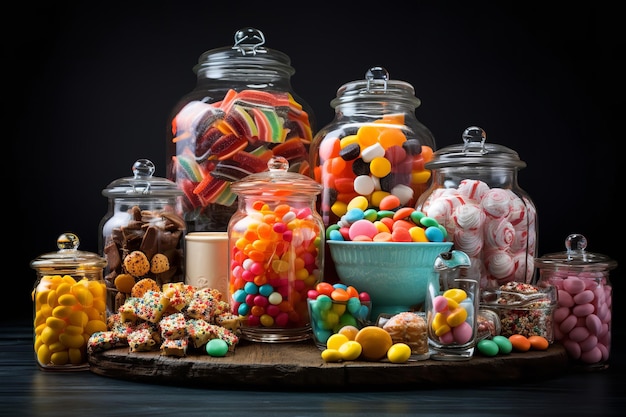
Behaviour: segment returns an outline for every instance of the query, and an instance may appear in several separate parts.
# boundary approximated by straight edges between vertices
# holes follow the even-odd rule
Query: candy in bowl
[[[380,313],[393,314],[405,311],[420,310],[425,300],[429,275],[437,273],[434,269],[434,262],[438,255],[451,249],[453,242],[383,242],[361,241],[334,241],[327,241],[338,276],[342,283],[356,287],[370,295],[372,303],[371,319],[375,320]]]

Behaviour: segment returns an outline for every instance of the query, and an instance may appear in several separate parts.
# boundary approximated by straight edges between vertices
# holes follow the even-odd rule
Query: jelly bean
[[[498,348],[498,352],[502,354],[508,354],[512,352],[513,346],[511,342],[507,337],[500,335],[496,335],[492,337],[492,341],[497,344]]]
[[[514,334],[510,336],[509,337],[509,341],[511,342],[513,349],[520,352],[524,352],[528,351],[531,347],[531,344],[529,340],[524,336],[520,334]]]
[[[492,340],[486,339],[482,339],[477,344],[477,348],[482,355],[491,357],[496,356],[499,352],[499,346]]]

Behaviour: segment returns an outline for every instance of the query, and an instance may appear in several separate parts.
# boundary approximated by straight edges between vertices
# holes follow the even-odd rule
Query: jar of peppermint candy
[[[488,143],[484,129],[474,126],[466,128],[462,135],[463,143],[443,148],[434,152],[432,160],[426,163],[425,168],[432,171],[432,183],[429,189],[419,197],[416,207],[427,216],[436,219],[445,229],[446,239],[453,242],[455,249],[465,252],[470,258],[471,266],[462,272],[480,279],[480,289],[496,289],[508,282],[532,283],[534,275],[534,262],[537,252],[537,213],[533,202],[517,181],[518,171],[527,166],[515,151],[504,146]]]

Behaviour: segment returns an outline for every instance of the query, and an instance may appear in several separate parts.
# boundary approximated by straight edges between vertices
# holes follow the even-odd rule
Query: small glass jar
[[[143,279],[160,289],[164,283],[184,281],[184,242],[185,226],[180,208],[182,191],[177,188],[175,183],[166,179],[152,176],[157,168],[149,159],[138,159],[132,167],[133,177],[125,177],[112,181],[101,193],[108,198],[108,211],[100,222],[99,251],[106,258],[105,279],[108,291],[107,304],[110,313],[115,313],[128,297],[132,297],[132,286]]]
[[[179,100],[173,110],[167,132],[167,178],[175,182],[183,192],[183,214],[188,232],[226,232],[229,220],[237,208],[236,194],[230,188],[231,183],[251,174],[267,170],[267,163],[271,156],[281,156],[287,159],[293,172],[310,175],[309,150],[315,124],[312,109],[293,90],[290,80],[295,71],[288,56],[282,52],[266,48],[263,32],[253,28],[245,28],[235,32],[234,45],[206,51],[199,57],[197,65],[193,69],[197,76],[197,83],[194,89]]]
[[[288,171],[288,163],[285,158],[275,157],[268,162],[269,171],[253,174],[232,184],[232,189],[238,196],[238,210],[232,217],[228,227],[229,243],[229,289],[232,312],[242,318],[242,336],[249,340],[263,342],[284,342],[305,340],[311,337],[310,317],[307,306],[308,291],[314,289],[321,280],[324,260],[324,228],[320,217],[315,208],[316,198],[322,187],[309,177]]]
[[[617,266],[617,262],[604,255],[586,252],[587,240],[582,234],[570,234],[565,241],[566,252],[548,254],[536,259],[535,263],[539,271],[538,283],[555,287],[558,292],[558,307],[554,313],[554,328],[555,340],[563,344],[571,360],[577,364],[589,369],[606,369],[609,365],[611,342],[612,312],[612,295],[613,289],[609,279],[609,272]]]
[[[57,238],[57,246],[60,251],[44,254],[30,263],[31,267],[37,271],[37,278],[32,295],[34,307],[34,351],[38,366],[43,370],[65,371],[88,370],[87,341],[93,333],[107,330],[106,287],[103,277],[103,270],[107,261],[96,254],[77,250],[80,243],[77,236],[72,233],[64,233]]]
[[[469,127],[462,133],[463,144],[446,147],[435,152],[432,160],[424,165],[432,172],[432,186],[418,198],[416,208],[439,222],[446,230],[446,240],[454,243],[455,249],[465,252],[471,258],[471,267],[464,272],[480,279],[480,287],[494,289],[510,281],[532,283],[534,275],[534,261],[537,251],[537,216],[534,204],[528,195],[519,185],[517,179],[518,171],[527,166],[515,151],[503,146],[487,143],[485,131],[478,127]]]
[[[430,173],[423,165],[429,161],[435,148],[435,140],[431,132],[415,117],[415,110],[422,103],[415,95],[414,87],[407,82],[389,79],[389,73],[383,67],[372,67],[366,72],[364,80],[352,81],[341,86],[330,104],[335,110],[335,119],[315,135],[310,150],[314,179],[324,187],[317,201],[318,210],[326,227],[337,223],[346,212],[352,199],[359,196],[366,196],[370,208],[377,208],[384,197],[392,194],[397,196],[401,206],[414,206],[417,199],[430,185]],[[328,282],[339,281],[331,258],[327,252],[324,280]]]

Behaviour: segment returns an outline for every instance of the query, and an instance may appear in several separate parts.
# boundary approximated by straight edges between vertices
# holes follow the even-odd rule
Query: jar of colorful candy
[[[115,313],[127,298],[135,296],[132,292],[133,285],[142,280],[146,286],[158,291],[167,283],[184,281],[184,256],[183,252],[185,228],[185,224],[183,220],[180,200],[182,192],[173,182],[153,175],[157,168],[149,159],[138,159],[132,167],[132,176],[120,178],[111,182],[101,193],[108,198],[108,211],[100,222],[99,249],[107,261],[105,272],[105,281],[107,285],[107,305],[110,313]]]
[[[470,258],[471,264],[463,273],[480,279],[480,289],[496,289],[510,281],[531,283],[534,276],[534,261],[537,251],[537,217],[535,205],[525,191],[519,186],[517,178],[518,171],[527,166],[515,151],[504,146],[487,143],[485,131],[478,127],[468,127],[462,134],[463,143],[437,150],[430,161],[424,167],[432,172],[432,183],[429,189],[419,197],[416,208],[429,217],[436,219],[447,230],[447,240],[453,242],[455,249],[465,252]]]
[[[364,80],[352,81],[341,86],[330,104],[335,110],[335,119],[315,135],[310,151],[315,180],[324,186],[316,204],[326,227],[336,224],[347,211],[350,201],[356,196],[366,196],[370,208],[378,208],[380,201],[387,195],[397,195],[402,206],[413,206],[419,197],[430,185],[430,173],[423,164],[431,159],[435,145],[434,135],[415,117],[415,110],[422,103],[415,95],[414,87],[407,82],[390,79],[387,70],[381,67],[373,67],[366,72]],[[331,258],[327,253],[324,280],[330,282],[339,281]]]
[[[228,226],[229,250],[229,293],[232,312],[242,317],[242,336],[249,340],[261,342],[284,342],[305,340],[311,337],[310,317],[307,307],[307,295],[321,280],[324,261],[324,227],[315,207],[316,198],[322,187],[308,176],[288,171],[289,165],[285,157],[272,157],[268,163],[269,171],[256,173],[232,183],[231,188],[238,197],[238,209],[232,217]]]
[[[96,254],[77,250],[81,241],[72,233],[62,233],[57,240],[58,251],[42,255],[31,262],[31,267],[37,271],[37,277],[32,295],[34,308],[34,351],[38,366],[43,370],[69,371],[88,370],[87,345],[88,339],[93,333],[107,330],[106,287],[103,277],[103,270],[107,261]]]
[[[311,108],[293,91],[290,80],[295,71],[288,55],[265,47],[265,38],[262,32],[253,28],[245,28],[235,32],[234,45],[206,51],[199,57],[197,65],[193,69],[197,76],[197,86],[174,106],[167,132],[167,178],[175,182],[183,192],[183,211],[187,231],[226,231],[229,220],[237,208],[236,195],[231,189],[231,183],[251,174],[267,170],[267,162],[273,156],[284,156],[290,163],[290,171],[309,175],[309,147],[312,139],[314,120]]]
[[[611,342],[612,312],[612,294],[613,290],[609,277],[609,272],[617,267],[617,262],[605,255],[587,252],[587,240],[582,234],[570,234],[565,241],[566,252],[548,254],[536,259],[535,263],[538,268],[540,284],[554,286],[558,292],[558,306],[554,313],[554,339],[562,343],[572,361],[589,369],[606,369],[609,365]]]

